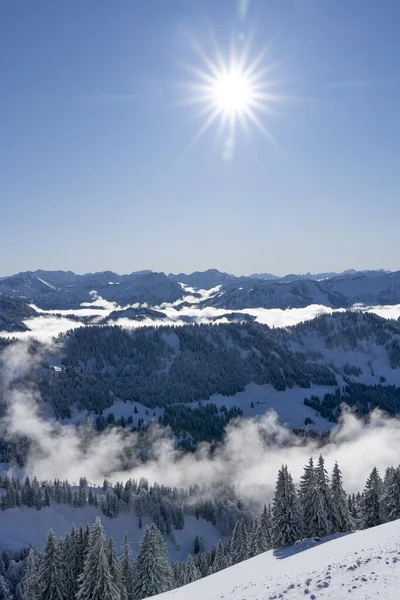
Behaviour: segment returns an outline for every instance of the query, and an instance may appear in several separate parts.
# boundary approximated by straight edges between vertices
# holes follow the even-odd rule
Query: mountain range
[[[200,295],[194,299],[200,307],[212,306],[226,309],[261,308],[298,308],[316,304],[337,308],[347,308],[359,303],[367,305],[400,304],[400,271],[390,272],[382,270],[370,271],[347,271],[340,274],[329,273],[277,276],[266,274],[256,274],[239,277],[212,269],[206,271],[175,275],[148,271],[141,271],[123,275],[108,271],[79,275],[69,271],[26,271],[7,277],[0,278],[0,294],[24,299],[28,304],[32,303],[42,309],[76,309],[84,302],[92,302],[96,295],[124,307],[137,303],[155,307],[165,303],[194,302],[185,298],[189,294],[196,295],[197,290],[214,290],[203,299]]]

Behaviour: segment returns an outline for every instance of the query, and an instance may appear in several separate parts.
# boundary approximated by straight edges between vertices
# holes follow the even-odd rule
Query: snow
[[[280,598],[291,600],[302,598],[333,600],[371,600],[379,597],[382,600],[398,600],[400,585],[400,520],[370,529],[327,541],[312,548],[306,549],[308,544],[301,542],[290,548],[266,553],[183,587],[154,597],[154,600],[205,600],[274,600]]]
[[[144,423],[151,421],[155,421],[158,422],[159,417],[164,414],[164,408],[157,407],[153,409],[145,406],[138,402],[134,401],[130,402],[118,399],[113,402],[113,404],[102,412],[103,415],[106,419],[110,413],[114,413],[115,419],[122,417],[126,419],[132,415],[133,423],[136,426],[140,417]],[[75,408],[72,412],[72,417],[61,421],[62,424],[72,424],[84,423],[88,419],[95,421],[96,415],[86,410],[80,411]],[[137,409],[137,413],[134,412],[135,406]]]
[[[312,419],[313,424],[308,427],[321,432],[329,431],[334,425],[310,407],[304,405],[304,399],[314,395],[322,398],[326,393],[332,393],[336,390],[336,386],[312,386],[306,389],[295,386],[294,388],[283,391],[278,391],[269,384],[261,385],[250,383],[243,391],[230,396],[215,394],[208,400],[200,400],[201,405],[212,403],[220,407],[224,405],[229,409],[235,406],[241,409],[245,417],[255,417],[263,415],[270,410],[276,411],[280,423],[291,429],[305,427],[304,421],[307,417]],[[103,411],[103,415],[106,419],[109,413],[113,413],[116,419],[122,417],[126,419],[131,415],[133,419],[133,424],[137,425],[138,419],[143,418],[143,422],[156,421],[164,414],[164,407],[149,408],[136,401],[130,402],[116,399],[111,406]],[[82,423],[89,419],[94,420],[97,416],[87,411],[79,411],[75,409],[72,413],[72,418],[60,421],[64,424],[75,423]],[[198,402],[186,403],[189,408],[196,408]],[[136,406],[138,413],[134,412]],[[255,407],[250,407],[252,402]]]
[[[57,290],[57,288],[49,283],[38,277],[36,278],[42,283],[50,288],[50,289]]]
[[[77,508],[62,504],[53,504],[38,511],[24,507],[10,509],[0,512],[0,550],[17,550],[31,546],[43,549],[48,531],[51,527],[57,536],[63,536],[68,532],[73,524],[78,527],[88,523],[92,525],[100,512],[94,507],[88,506]],[[180,561],[186,559],[188,554],[193,552],[193,546],[196,535],[198,535],[205,550],[209,549],[219,541],[222,537],[214,526],[209,522],[202,519],[197,520],[195,516],[185,516],[185,525],[183,530],[173,530],[175,540],[167,539],[167,545],[170,561]],[[132,513],[127,513],[111,519],[101,514],[101,518],[106,534],[114,538],[119,548],[126,531],[132,545],[132,550],[136,553],[143,529],[150,522],[149,518],[144,517],[142,531],[138,525],[138,517]]]
[[[393,369],[390,364],[387,350],[385,345],[379,344],[372,340],[359,341],[356,348],[336,347],[328,348],[323,338],[314,332],[303,338],[302,343],[292,342],[291,349],[295,352],[315,352],[320,353],[323,357],[322,364],[328,365],[332,364],[343,372],[344,365],[348,364],[352,367],[358,367],[363,371],[359,376],[352,375],[348,376],[352,381],[372,385],[381,383],[381,375],[386,379],[385,384],[400,386],[400,369]],[[392,338],[396,339],[397,335]]]
[[[317,412],[310,407],[304,405],[304,398],[310,398],[312,395],[322,397],[327,393],[332,393],[336,390],[336,386],[312,386],[308,389],[296,387],[282,391],[278,391],[269,384],[261,385],[250,383],[243,392],[239,392],[232,396],[224,396],[220,394],[215,394],[207,401],[202,401],[203,404],[210,402],[220,406],[225,405],[228,409],[236,406],[241,408],[245,417],[252,417],[262,415],[273,409],[278,415],[280,423],[291,429],[305,427],[304,422],[307,417],[311,418],[314,422],[310,427],[318,431],[323,432],[331,429],[334,424],[321,417]],[[192,402],[188,407],[194,407]],[[254,407],[250,407],[253,401]]]

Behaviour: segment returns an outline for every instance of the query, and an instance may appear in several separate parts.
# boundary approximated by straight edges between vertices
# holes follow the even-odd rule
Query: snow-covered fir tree
[[[57,539],[53,531],[50,529],[47,536],[44,553],[39,572],[39,600],[65,600],[65,594],[64,583],[61,564],[61,559]]]
[[[8,586],[5,581],[2,575],[0,573],[0,600],[12,600],[12,596],[11,595]]]
[[[300,500],[303,525],[303,532],[304,536],[309,538],[317,536],[321,537],[331,533],[331,526],[324,498],[320,486],[320,476],[315,469],[313,460],[311,457],[304,469],[304,472],[301,478],[300,487]]]
[[[183,584],[185,585],[197,580],[201,578],[201,573],[194,560],[193,556],[190,553],[185,562],[185,565],[183,575]]]
[[[127,594],[126,589],[123,583],[120,565],[120,563],[117,557],[116,549],[116,545],[114,540],[111,536],[108,542],[107,555],[111,577],[114,582],[117,586],[120,593],[120,600],[127,600]]]
[[[272,512],[271,505],[267,506],[265,504],[261,517],[260,527],[263,529],[265,541],[268,549],[272,547]]]
[[[133,594],[134,600],[140,600],[163,592],[171,589],[173,582],[173,573],[168,561],[165,543],[162,535],[154,523],[145,529],[140,545],[135,567],[135,578]]]
[[[64,575],[64,585],[66,600],[75,600],[76,594],[78,590],[78,579],[83,567],[83,558],[81,555],[79,532],[72,526],[70,533],[65,536],[64,545],[63,563]]]
[[[382,516],[385,521],[391,521],[400,518],[400,467],[395,468],[388,468],[386,472],[383,488],[384,490],[382,500]]]
[[[272,541],[274,547],[287,546],[291,545],[297,540],[301,538],[302,532],[299,503],[292,477],[288,470],[287,466],[283,465],[279,471],[276,486],[273,502],[272,513]]]
[[[124,536],[123,547],[123,552],[122,556],[120,560],[120,567],[121,577],[122,583],[127,595],[127,600],[133,600],[134,575],[133,564],[133,560],[127,532]]]
[[[248,558],[248,548],[247,529],[245,524],[243,520],[239,520],[236,524],[231,538],[230,547],[230,555],[232,564],[236,564]]]
[[[350,513],[347,495],[343,488],[342,481],[342,475],[337,462],[335,462],[332,473],[331,484],[332,507],[331,518],[334,533],[335,532],[347,532],[351,530],[353,526],[353,520]]]
[[[316,479],[322,498],[324,510],[327,516],[327,533],[332,533],[333,529],[332,519],[333,507],[333,503],[330,485],[327,471],[325,467],[325,462],[322,453],[319,457],[317,465],[315,468]]]
[[[373,527],[382,523],[382,505],[381,505],[383,485],[377,469],[375,466],[367,480],[361,500],[361,524],[363,528]]]
[[[83,571],[79,579],[79,587],[77,595],[77,600],[120,600],[120,591],[118,587],[118,583],[113,580],[111,574],[106,551],[104,531],[100,520],[98,517],[90,532],[89,545],[85,560]]]
[[[229,566],[229,562],[227,558],[225,553],[225,549],[224,545],[220,539],[217,547],[212,567],[213,573],[218,572],[228,567]]]
[[[263,527],[261,524],[256,524],[256,525],[252,533],[251,540],[249,544],[249,558],[256,556],[270,549],[271,547],[268,540]]]
[[[39,558],[37,552],[31,548],[27,559],[27,564],[25,574],[23,578],[21,587],[22,591],[22,600],[39,600]]]

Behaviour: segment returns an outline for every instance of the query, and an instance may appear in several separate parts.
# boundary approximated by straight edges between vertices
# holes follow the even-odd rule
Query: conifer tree
[[[83,571],[86,552],[85,543],[85,537],[84,530],[82,526],[77,530],[72,527],[71,534],[71,538],[74,532],[74,541],[73,545],[74,553],[73,572],[74,580],[75,596],[77,592],[79,585],[79,576]]]
[[[249,557],[253,557],[265,552],[270,549],[266,538],[265,531],[261,524],[257,525],[252,535],[252,539],[249,552]]]
[[[124,536],[123,547],[123,554],[121,558],[121,565],[120,569],[122,582],[127,595],[127,600],[133,600],[134,573],[133,565],[133,561],[128,536],[126,532]]]
[[[287,546],[291,545],[297,540],[301,538],[302,530],[301,525],[299,505],[295,487],[291,475],[288,471],[287,466],[283,465],[278,473],[276,488],[273,501],[272,514],[272,540],[274,547]]]
[[[318,460],[318,463],[315,469],[316,478],[321,495],[324,509],[327,519],[327,533],[332,533],[333,529],[332,521],[333,505],[332,493],[331,490],[327,471],[325,468],[325,462],[323,457],[321,453]]]
[[[59,559],[59,568],[64,598],[66,600],[70,597],[68,587],[70,580],[70,564],[68,560],[68,548],[70,540],[69,539],[69,534],[66,534],[65,538],[58,538],[57,548]],[[74,600],[74,598],[71,599]]]
[[[22,580],[22,600],[39,600],[39,583],[38,579],[39,575],[38,565],[39,561],[36,551],[31,548],[27,560],[27,565],[26,569],[25,574]]]
[[[12,597],[6,582],[1,574],[0,575],[0,600],[12,600]]]
[[[399,468],[387,470],[384,483],[384,491],[382,504],[383,512],[382,516],[385,521],[392,521],[400,518],[400,466]]]
[[[89,543],[89,547],[85,559],[83,571],[79,579],[79,589],[76,598],[79,600],[120,600],[120,592],[116,583],[112,578],[106,552],[104,531],[99,517],[90,532]]]
[[[304,469],[304,472],[301,478],[300,487],[300,499],[303,522],[303,532],[305,537],[309,538],[317,536],[325,536],[331,532],[330,524],[323,496],[320,487],[320,481],[313,463],[313,459],[311,457]]]
[[[332,474],[331,484],[332,510],[331,516],[333,531],[336,532],[349,532],[353,527],[353,520],[350,513],[349,506],[346,493],[343,488],[342,483],[342,475],[337,462],[335,462]]]
[[[116,550],[116,545],[114,540],[111,536],[108,543],[107,555],[111,577],[116,584],[119,591],[121,600],[127,600],[127,594],[125,586],[122,580],[122,576],[121,571],[120,564],[117,557]]]
[[[39,572],[39,600],[65,600],[65,594],[62,569],[58,545],[54,532],[50,529],[47,536],[44,553]]]
[[[77,545],[78,537],[74,526],[72,526],[70,533],[65,536],[64,543],[63,561],[64,571],[64,582],[65,596],[66,600],[74,600],[78,589],[78,579],[84,565],[78,565],[79,557],[79,549]]]
[[[268,549],[272,548],[272,530],[271,532],[272,524],[272,513],[271,506],[264,505],[263,513],[262,513],[260,526],[261,525],[262,530],[263,529],[265,541]]]
[[[197,580],[201,578],[201,574],[191,554],[189,554],[185,563],[184,571],[183,576],[183,584],[185,585]]]
[[[154,523],[145,529],[140,545],[136,561],[135,571],[134,594],[134,600],[140,600],[166,591],[172,588],[173,576],[172,570],[168,562],[165,543],[162,535]]]
[[[219,540],[214,560],[212,567],[213,573],[218,572],[228,567],[229,563],[225,555],[224,547],[223,543]]]
[[[194,554],[199,554],[201,549],[201,547],[200,540],[198,535],[196,535],[194,542]]]
[[[236,564],[245,560],[248,558],[247,533],[245,525],[243,519],[236,522],[233,532],[230,545],[230,552],[231,560],[232,564]]]
[[[199,555],[199,566],[198,564],[202,577],[208,576],[207,575],[207,574],[210,564],[210,554],[209,552],[205,552],[200,554]]]
[[[376,526],[382,523],[382,510],[381,506],[382,486],[382,482],[377,469],[375,466],[367,480],[361,502],[361,524],[363,528],[367,528]]]

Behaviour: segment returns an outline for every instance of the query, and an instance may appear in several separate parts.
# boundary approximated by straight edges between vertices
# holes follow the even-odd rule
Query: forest
[[[291,351],[287,342],[275,339],[272,329],[255,323],[216,325],[195,325],[184,327],[143,328],[132,333],[115,326],[79,328],[58,339],[63,369],[57,372],[49,368],[40,375],[39,386],[43,399],[51,403],[58,417],[69,417],[71,406],[75,404],[88,410],[100,410],[112,405],[114,397],[129,401],[137,401],[151,408],[209,399],[215,393],[231,396],[245,388],[248,383],[270,384],[279,391],[297,385],[306,389],[313,385],[336,385],[336,374],[327,366],[311,361],[306,355]]]
[[[76,528],[72,526],[71,530],[58,540],[50,529],[43,552],[32,547],[16,552],[4,551],[0,553],[0,600],[122,600],[140,600],[186,584],[221,570],[271,549],[276,553],[302,539],[319,539],[332,534],[343,535],[358,529],[365,529],[400,518],[400,468],[389,467],[382,478],[376,468],[372,470],[362,491],[349,496],[344,489],[339,465],[335,463],[330,478],[326,470],[322,454],[316,463],[311,457],[305,467],[297,487],[286,464],[278,472],[272,502],[236,514],[236,520],[229,535],[222,536],[217,545],[206,551],[202,551],[200,538],[193,539],[193,550],[183,562],[170,564],[164,538],[174,533],[160,530],[160,522],[153,522],[144,528],[136,557],[132,555],[130,542],[126,534],[120,547],[112,538],[106,537],[99,517],[92,526]],[[22,486],[6,477],[0,483],[9,493],[10,487],[24,505],[38,502],[39,490],[44,487],[44,502],[62,501],[69,496],[68,484],[56,481],[53,485],[26,480]],[[160,488],[153,488],[146,482],[130,482],[115,485],[121,496],[127,492],[124,502],[133,496],[154,492],[162,495]],[[87,481],[82,478],[76,495],[76,509],[90,501],[90,496],[86,496]],[[99,505],[111,487],[105,482],[95,495],[100,495]],[[200,490],[193,488],[185,494],[196,497]],[[172,529],[182,527],[182,520],[172,522]],[[223,495],[233,493],[222,486]],[[169,490],[177,503],[176,491]]]

